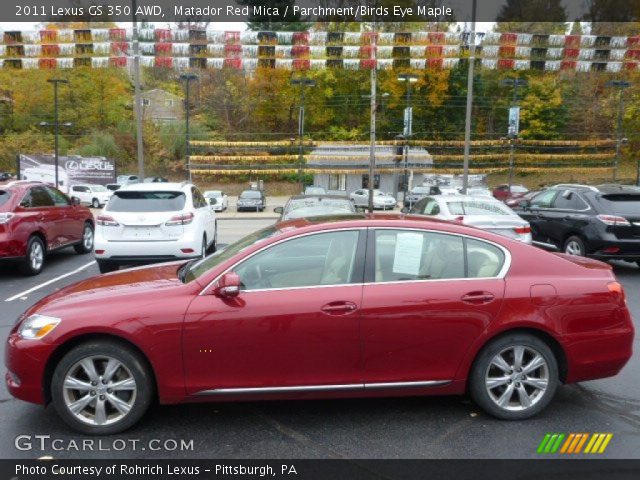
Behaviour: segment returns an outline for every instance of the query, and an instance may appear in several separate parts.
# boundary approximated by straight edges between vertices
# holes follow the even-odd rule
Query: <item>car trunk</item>
[[[184,232],[184,227],[181,225],[168,226],[164,224],[175,214],[171,212],[147,212],[143,213],[133,212],[107,212],[120,225],[117,227],[104,227],[103,232],[105,238],[110,241],[158,241],[176,239],[180,237]]]
[[[600,196],[605,208],[606,214],[618,216],[625,218],[631,225],[630,226],[620,225],[612,225],[607,228],[620,239],[631,240],[636,239],[640,242],[640,194],[634,193],[617,193],[615,194],[608,194]]]
[[[485,230],[511,238],[520,240],[522,239],[522,235],[516,232],[516,228],[523,228],[529,226],[529,223],[514,215],[467,215],[463,217],[462,223],[466,225],[471,226]]]

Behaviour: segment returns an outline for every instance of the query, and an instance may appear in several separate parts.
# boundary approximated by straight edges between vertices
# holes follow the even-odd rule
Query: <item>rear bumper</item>
[[[156,241],[107,241],[97,229],[94,246],[96,260],[111,260],[121,263],[146,263],[195,258],[201,254],[202,244],[202,237],[195,234],[190,234],[176,239]],[[96,253],[101,250],[104,253]]]
[[[589,242],[589,246],[588,251],[590,252],[587,256],[601,260],[625,259],[634,260],[640,260],[640,239],[618,239],[612,235],[606,235],[611,238],[600,239],[595,241]],[[604,251],[609,248],[617,248],[620,250],[616,252],[606,252]]]

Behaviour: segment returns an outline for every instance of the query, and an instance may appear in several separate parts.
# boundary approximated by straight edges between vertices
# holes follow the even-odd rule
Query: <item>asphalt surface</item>
[[[220,403],[154,407],[138,425],[124,434],[99,439],[75,434],[64,425],[51,407],[45,408],[12,399],[2,381],[0,387],[0,416],[2,432],[0,439],[0,458],[39,458],[45,456],[56,458],[285,458],[536,458],[536,449],[546,432],[612,432],[614,436],[602,458],[640,458],[640,344],[636,338],[634,357],[621,373],[613,378],[560,387],[552,404],[538,417],[522,422],[503,422],[486,416],[466,397],[447,397],[234,403]],[[78,255],[69,249],[50,256],[43,273],[36,277],[24,277],[5,265],[0,266],[0,335],[4,340],[18,315],[40,298],[76,281],[99,274],[90,255]],[[640,331],[640,268],[620,261],[615,266],[616,274],[625,287],[636,327]],[[274,220],[220,220],[219,243],[230,243]]]

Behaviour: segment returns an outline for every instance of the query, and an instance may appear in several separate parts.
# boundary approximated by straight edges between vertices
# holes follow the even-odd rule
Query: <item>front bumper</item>
[[[256,211],[261,210],[265,208],[265,205],[261,204],[252,205],[248,205],[242,204],[244,205],[237,205],[237,211]]]
[[[105,239],[101,231],[97,228],[94,245],[94,251],[105,251],[99,254],[95,253],[96,260],[103,260],[121,263],[148,263],[195,258],[200,256],[202,247],[202,237],[195,234],[191,235],[187,234],[175,239],[152,241],[114,241]],[[192,250],[186,252],[182,250]]]
[[[46,363],[55,349],[55,345],[46,343],[42,340],[23,340],[16,333],[12,333],[8,338],[5,351],[5,363],[7,370],[5,377],[5,383],[10,394],[16,398],[29,402],[43,405],[48,401],[44,389],[44,379]]]

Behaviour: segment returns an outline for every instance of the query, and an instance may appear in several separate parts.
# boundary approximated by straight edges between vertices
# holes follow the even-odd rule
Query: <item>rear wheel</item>
[[[536,336],[520,333],[514,333],[497,339],[489,344],[481,351],[473,365],[469,379],[469,387],[472,398],[486,413],[498,418],[508,420],[521,420],[535,415],[545,408],[554,396],[558,383],[558,367],[556,358],[547,344]]]
[[[115,263],[107,260],[96,260],[100,273],[104,274],[105,273],[109,273],[118,270],[119,266]]]
[[[82,433],[92,435],[103,435],[119,433],[131,427],[142,417],[150,405],[153,397],[153,385],[150,379],[151,373],[144,359],[134,350],[115,342],[98,340],[79,345],[66,354],[55,368],[51,385],[51,397],[55,408],[59,415],[71,428]]]
[[[21,267],[22,272],[26,275],[32,276],[40,273],[43,268],[45,260],[45,249],[43,241],[38,236],[33,236],[28,240],[26,257]]]
[[[95,197],[92,201],[92,206],[94,209],[98,209],[100,207],[100,203],[98,199],[96,198]]]
[[[217,248],[217,232],[218,234],[217,225],[217,221],[215,225],[214,235],[214,239],[210,246],[208,247],[207,251],[208,253],[212,253],[216,252]]]
[[[584,242],[580,237],[576,236],[570,236],[566,241],[563,249],[564,253],[571,255],[580,256],[584,256],[586,252]]]
[[[203,258],[205,258],[207,254],[207,239],[205,234],[203,237],[203,238],[200,257]]]
[[[74,245],[75,253],[82,254],[86,254],[92,251],[93,247],[94,239],[94,232],[93,228],[91,224],[87,222],[84,226],[82,239],[81,243]]]

